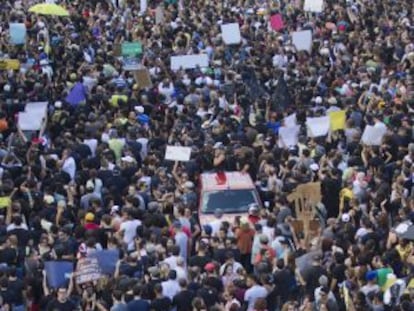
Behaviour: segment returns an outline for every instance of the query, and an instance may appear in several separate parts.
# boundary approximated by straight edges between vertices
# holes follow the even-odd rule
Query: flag
[[[75,84],[69,93],[65,100],[71,105],[73,106],[77,106],[78,105],[82,102],[86,101],[86,90],[84,86],[81,82],[79,82]]]

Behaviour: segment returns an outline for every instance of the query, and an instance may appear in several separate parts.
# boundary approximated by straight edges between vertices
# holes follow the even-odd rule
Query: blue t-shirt
[[[136,310],[143,311],[148,311],[150,307],[150,305],[148,301],[143,299],[135,299],[127,303],[128,311],[132,311]]]

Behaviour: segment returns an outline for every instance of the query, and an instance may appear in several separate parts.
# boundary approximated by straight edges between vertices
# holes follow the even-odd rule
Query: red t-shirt
[[[99,225],[98,225],[94,223],[89,223],[89,222],[85,224],[84,227],[87,230],[94,230],[99,228]]]

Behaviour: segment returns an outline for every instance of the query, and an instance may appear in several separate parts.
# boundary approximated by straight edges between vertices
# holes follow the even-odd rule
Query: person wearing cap
[[[99,225],[94,222],[95,220],[95,215],[91,212],[87,212],[85,216],[85,221],[84,228],[87,230],[95,230],[99,228]]]

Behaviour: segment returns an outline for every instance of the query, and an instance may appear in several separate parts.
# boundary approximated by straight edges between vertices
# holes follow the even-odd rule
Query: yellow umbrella
[[[41,3],[33,6],[29,9],[29,12],[43,15],[62,16],[68,16],[70,15],[68,11],[64,8],[56,4],[50,3]]]

